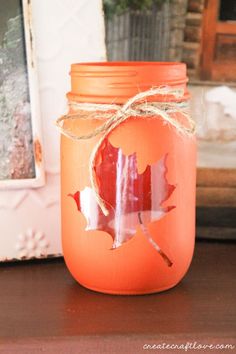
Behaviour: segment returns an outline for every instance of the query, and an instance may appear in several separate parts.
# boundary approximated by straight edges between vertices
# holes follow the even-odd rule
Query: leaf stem
[[[139,222],[141,226],[141,228],[144,234],[153,247],[154,247],[163,259],[168,266],[169,267],[170,267],[174,264],[173,263],[169,258],[161,249],[158,244],[154,241],[147,228],[145,224],[143,223],[141,215],[141,212],[138,212],[138,216]]]

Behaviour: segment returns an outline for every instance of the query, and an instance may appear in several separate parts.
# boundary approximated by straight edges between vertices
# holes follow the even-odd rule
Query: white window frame
[[[24,34],[27,64],[28,81],[29,85],[29,90],[31,113],[31,120],[33,144],[34,154],[35,174],[35,178],[17,179],[12,179],[0,180],[0,190],[5,189],[14,189],[35,188],[43,186],[45,183],[45,177],[43,153],[42,134],[40,111],[39,96],[39,92],[37,74],[37,68],[36,61],[35,48],[34,33],[32,23],[32,19],[31,0],[21,0],[23,12]]]

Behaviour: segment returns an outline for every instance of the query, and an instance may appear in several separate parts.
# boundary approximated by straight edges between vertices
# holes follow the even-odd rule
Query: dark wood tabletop
[[[194,258],[189,271],[181,283],[171,290],[156,294],[139,296],[121,296],[100,294],[86,289],[75,282],[68,272],[62,259],[0,265],[0,353],[64,353],[132,353],[151,352],[143,349],[143,345],[172,344],[184,344],[188,342],[200,344],[228,344],[235,345],[236,323],[236,279],[235,275],[236,263],[236,244],[198,241],[196,246]],[[234,350],[227,350],[224,352],[236,352],[236,346]],[[177,351],[165,350],[171,354]],[[154,350],[154,352],[164,352],[164,350]],[[210,351],[220,353],[225,350]]]

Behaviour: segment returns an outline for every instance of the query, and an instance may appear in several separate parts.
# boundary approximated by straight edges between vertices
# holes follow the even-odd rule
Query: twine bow
[[[123,106],[114,104],[101,104],[85,103],[69,102],[69,105],[77,112],[64,115],[56,121],[56,125],[61,133],[67,137],[76,141],[88,139],[102,135],[94,147],[90,156],[89,167],[89,173],[91,186],[95,193],[95,197],[104,215],[107,216],[109,213],[104,201],[99,194],[95,170],[96,159],[99,149],[107,136],[117,127],[125,121],[130,118],[142,119],[147,118],[161,119],[166,123],[175,128],[177,132],[189,136],[195,135],[195,123],[191,118],[188,111],[188,105],[184,98],[184,90],[180,89],[174,89],[166,87],[156,87],[139,93],[128,100]],[[78,135],[63,127],[64,120],[73,119],[95,119],[93,118],[105,120],[105,122],[88,134]],[[174,113],[181,113],[185,118],[186,122],[184,124],[170,115]],[[152,96],[159,96],[160,98],[154,102],[147,102],[146,99]],[[172,96],[179,102],[165,101],[166,98]],[[85,111],[92,113],[85,116]]]

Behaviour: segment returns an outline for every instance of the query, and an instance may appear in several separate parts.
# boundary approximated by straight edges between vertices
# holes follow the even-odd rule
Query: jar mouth
[[[124,103],[126,100],[140,92],[148,90],[154,87],[163,86],[169,86],[172,88],[180,88],[184,89],[185,95],[184,99],[187,99],[188,93],[186,89],[186,84],[188,80],[186,73],[186,64],[179,62],[167,62],[126,61],[122,62],[100,62],[76,63],[71,65],[71,91],[67,95],[68,99],[83,102],[106,103]]]
[[[169,62],[171,61],[166,62],[162,61],[163,62],[149,61],[113,61],[111,62],[104,61],[100,62],[89,62],[73,63],[71,66],[72,69],[75,69],[76,67],[89,66],[104,66],[108,67],[121,66],[148,66],[152,65],[161,66],[172,66],[174,65],[179,66],[177,65],[181,66],[185,65],[184,63],[180,62]]]

